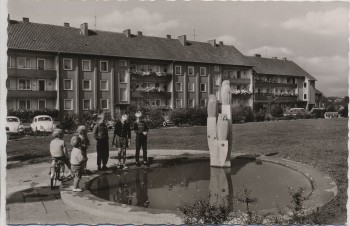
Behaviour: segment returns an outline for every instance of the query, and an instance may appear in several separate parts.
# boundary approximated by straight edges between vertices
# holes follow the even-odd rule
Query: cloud
[[[230,35],[223,35],[216,38],[217,41],[223,41],[225,45],[237,45],[237,41],[236,38]]]
[[[301,16],[289,19],[281,24],[282,28],[291,30],[295,30],[322,35],[339,35],[339,33],[347,33],[348,21],[348,11],[343,7],[338,8],[326,11],[312,11],[308,12],[305,16]]]
[[[260,54],[263,56],[265,56],[267,52],[267,58],[268,57],[284,57],[293,55],[293,51],[288,48],[284,47],[265,46],[263,46],[261,47],[256,48],[249,50],[248,51],[248,55]]]
[[[179,22],[176,20],[168,20],[164,19],[163,15],[159,13],[155,12],[151,12],[145,9],[141,8],[135,8],[131,10],[123,12],[116,10],[114,10],[106,14],[101,16],[97,16],[97,29],[102,30],[115,31],[120,32],[126,29],[139,30],[145,32],[145,35],[154,35],[159,34],[169,29],[175,28],[179,26]],[[85,18],[87,22],[92,19]],[[80,18],[81,22],[84,18]]]

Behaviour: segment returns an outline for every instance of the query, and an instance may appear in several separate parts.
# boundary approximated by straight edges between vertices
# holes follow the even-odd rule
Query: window
[[[64,102],[64,110],[73,110],[73,100],[71,99],[65,99]]]
[[[27,69],[31,68],[31,63],[30,58],[25,58],[21,57],[19,58],[18,59],[18,68],[22,68]]]
[[[19,103],[19,109],[31,109],[31,100],[27,99],[23,99],[21,100],[20,98]]]
[[[12,65],[12,57],[9,56],[8,59],[7,63],[7,67],[10,68],[15,65]]]
[[[119,62],[119,66],[127,66],[127,61],[125,60],[120,60]]]
[[[241,77],[241,71],[237,71],[237,78],[240,79]]]
[[[45,70],[45,59],[37,59],[37,69],[40,70]]]
[[[100,102],[101,109],[109,109],[108,103],[108,99],[101,99]]]
[[[206,107],[206,101],[208,100],[204,99],[200,99],[200,107]]]
[[[137,83],[136,82],[132,82],[130,86],[131,90],[134,91],[135,91],[135,90],[137,87]]]
[[[190,76],[194,76],[194,67],[192,66],[188,66],[188,75]]]
[[[31,90],[31,80],[29,79],[18,79],[18,90]]]
[[[220,70],[219,71],[219,66],[214,66],[214,70],[215,72],[219,72]]]
[[[127,78],[126,71],[120,71],[118,72],[119,76],[119,79],[120,83],[127,83]]]
[[[108,61],[100,61],[100,71],[103,72],[108,72],[109,68],[108,70]]]
[[[83,99],[83,110],[91,110],[91,99]]]
[[[83,85],[82,83],[83,87],[83,90],[91,90],[91,80],[84,80],[82,81]]]
[[[188,91],[190,92],[194,92],[195,90],[195,83],[191,82],[189,83],[188,84]]]
[[[175,107],[178,108],[182,108],[182,99],[176,99],[175,103]]]
[[[73,68],[72,63],[72,59],[63,59],[63,69],[66,70],[72,70]]]
[[[156,89],[157,87],[158,89],[160,85],[157,81],[155,84]]]
[[[307,83],[305,81],[304,86],[305,89],[307,87]]]
[[[109,87],[108,86],[108,80],[100,80],[100,90],[103,91],[108,91]]]
[[[181,66],[175,66],[175,74],[177,75],[181,75],[182,73]]]
[[[128,101],[127,90],[126,88],[120,88],[120,101]]]
[[[215,79],[214,83],[215,81],[215,85],[219,86],[220,84],[220,76],[219,75],[215,75],[214,79]]]
[[[155,105],[158,106],[162,105],[161,104],[161,100],[160,99],[156,99],[155,101]]]
[[[148,82],[143,82],[142,87],[145,88],[149,88],[150,87],[150,83]]]
[[[73,80],[71,79],[64,79],[64,90],[73,90]]]
[[[46,80],[44,79],[38,79],[38,90],[41,91],[45,91],[46,89]]]
[[[38,109],[41,110],[46,108],[46,99],[39,99],[38,102]]]
[[[188,99],[188,107],[189,107],[193,108],[194,106],[194,100],[192,99]]]
[[[304,100],[308,99],[307,98],[307,94],[304,94]]]
[[[206,68],[204,67],[200,67],[200,76],[206,76]]]
[[[151,104],[151,103],[150,99],[143,99],[143,105],[146,106],[150,106]]]
[[[85,71],[91,71],[91,61],[89,60],[82,60],[82,70]]]
[[[146,72],[150,71],[150,66],[148,65],[143,65],[143,70]]]
[[[205,83],[201,83],[200,86],[200,91],[202,92],[206,92],[206,84]]]
[[[176,82],[175,85],[175,90],[178,91],[182,91],[182,83],[180,82]]]

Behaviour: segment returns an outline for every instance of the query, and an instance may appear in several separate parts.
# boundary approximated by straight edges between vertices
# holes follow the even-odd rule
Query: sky
[[[342,97],[348,95],[349,59],[348,61],[349,43],[348,3],[344,2],[246,2],[212,1],[165,1],[85,0],[11,0],[8,4],[8,9],[11,19],[20,20],[24,17],[29,17],[31,22],[61,25],[65,22],[69,22],[71,26],[78,27],[85,22],[89,23],[89,28],[94,29],[121,32],[126,29],[131,29],[132,33],[142,31],[144,35],[165,37],[168,33],[174,37],[187,34],[187,39],[206,42],[211,39],[216,39],[228,45],[233,45],[246,55],[260,54],[264,57],[284,57],[295,62],[317,79],[316,87],[327,96],[335,96]]]

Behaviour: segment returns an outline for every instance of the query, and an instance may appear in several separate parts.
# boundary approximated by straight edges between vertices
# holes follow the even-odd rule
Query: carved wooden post
[[[226,79],[222,84],[221,90],[222,112],[217,119],[217,99],[215,95],[209,95],[208,105],[207,132],[208,144],[210,152],[210,165],[218,167],[230,167],[231,165],[230,159],[232,143],[232,126],[231,103],[231,99],[230,82]]]

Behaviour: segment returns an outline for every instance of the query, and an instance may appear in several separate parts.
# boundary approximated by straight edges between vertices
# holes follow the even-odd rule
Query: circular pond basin
[[[305,188],[305,195],[311,194],[312,188],[310,181],[302,174],[296,171],[278,164],[262,161],[252,161],[241,159],[233,159],[231,162],[232,167],[227,169],[210,167],[208,160],[187,161],[183,160],[176,163],[166,163],[161,167],[145,169],[135,169],[124,172],[120,171],[113,173],[101,175],[91,182],[89,188],[94,195],[103,199],[123,204],[131,205],[149,208],[168,210],[176,210],[182,202],[193,202],[199,199],[205,199],[214,204],[221,204],[226,202],[231,197],[240,193],[244,187],[252,191],[251,196],[257,197],[258,201],[255,207],[256,210],[263,210],[276,208],[278,206],[283,207],[291,201],[289,194],[289,187],[296,189],[300,187]],[[243,206],[238,203],[234,204],[236,209],[244,210]]]

